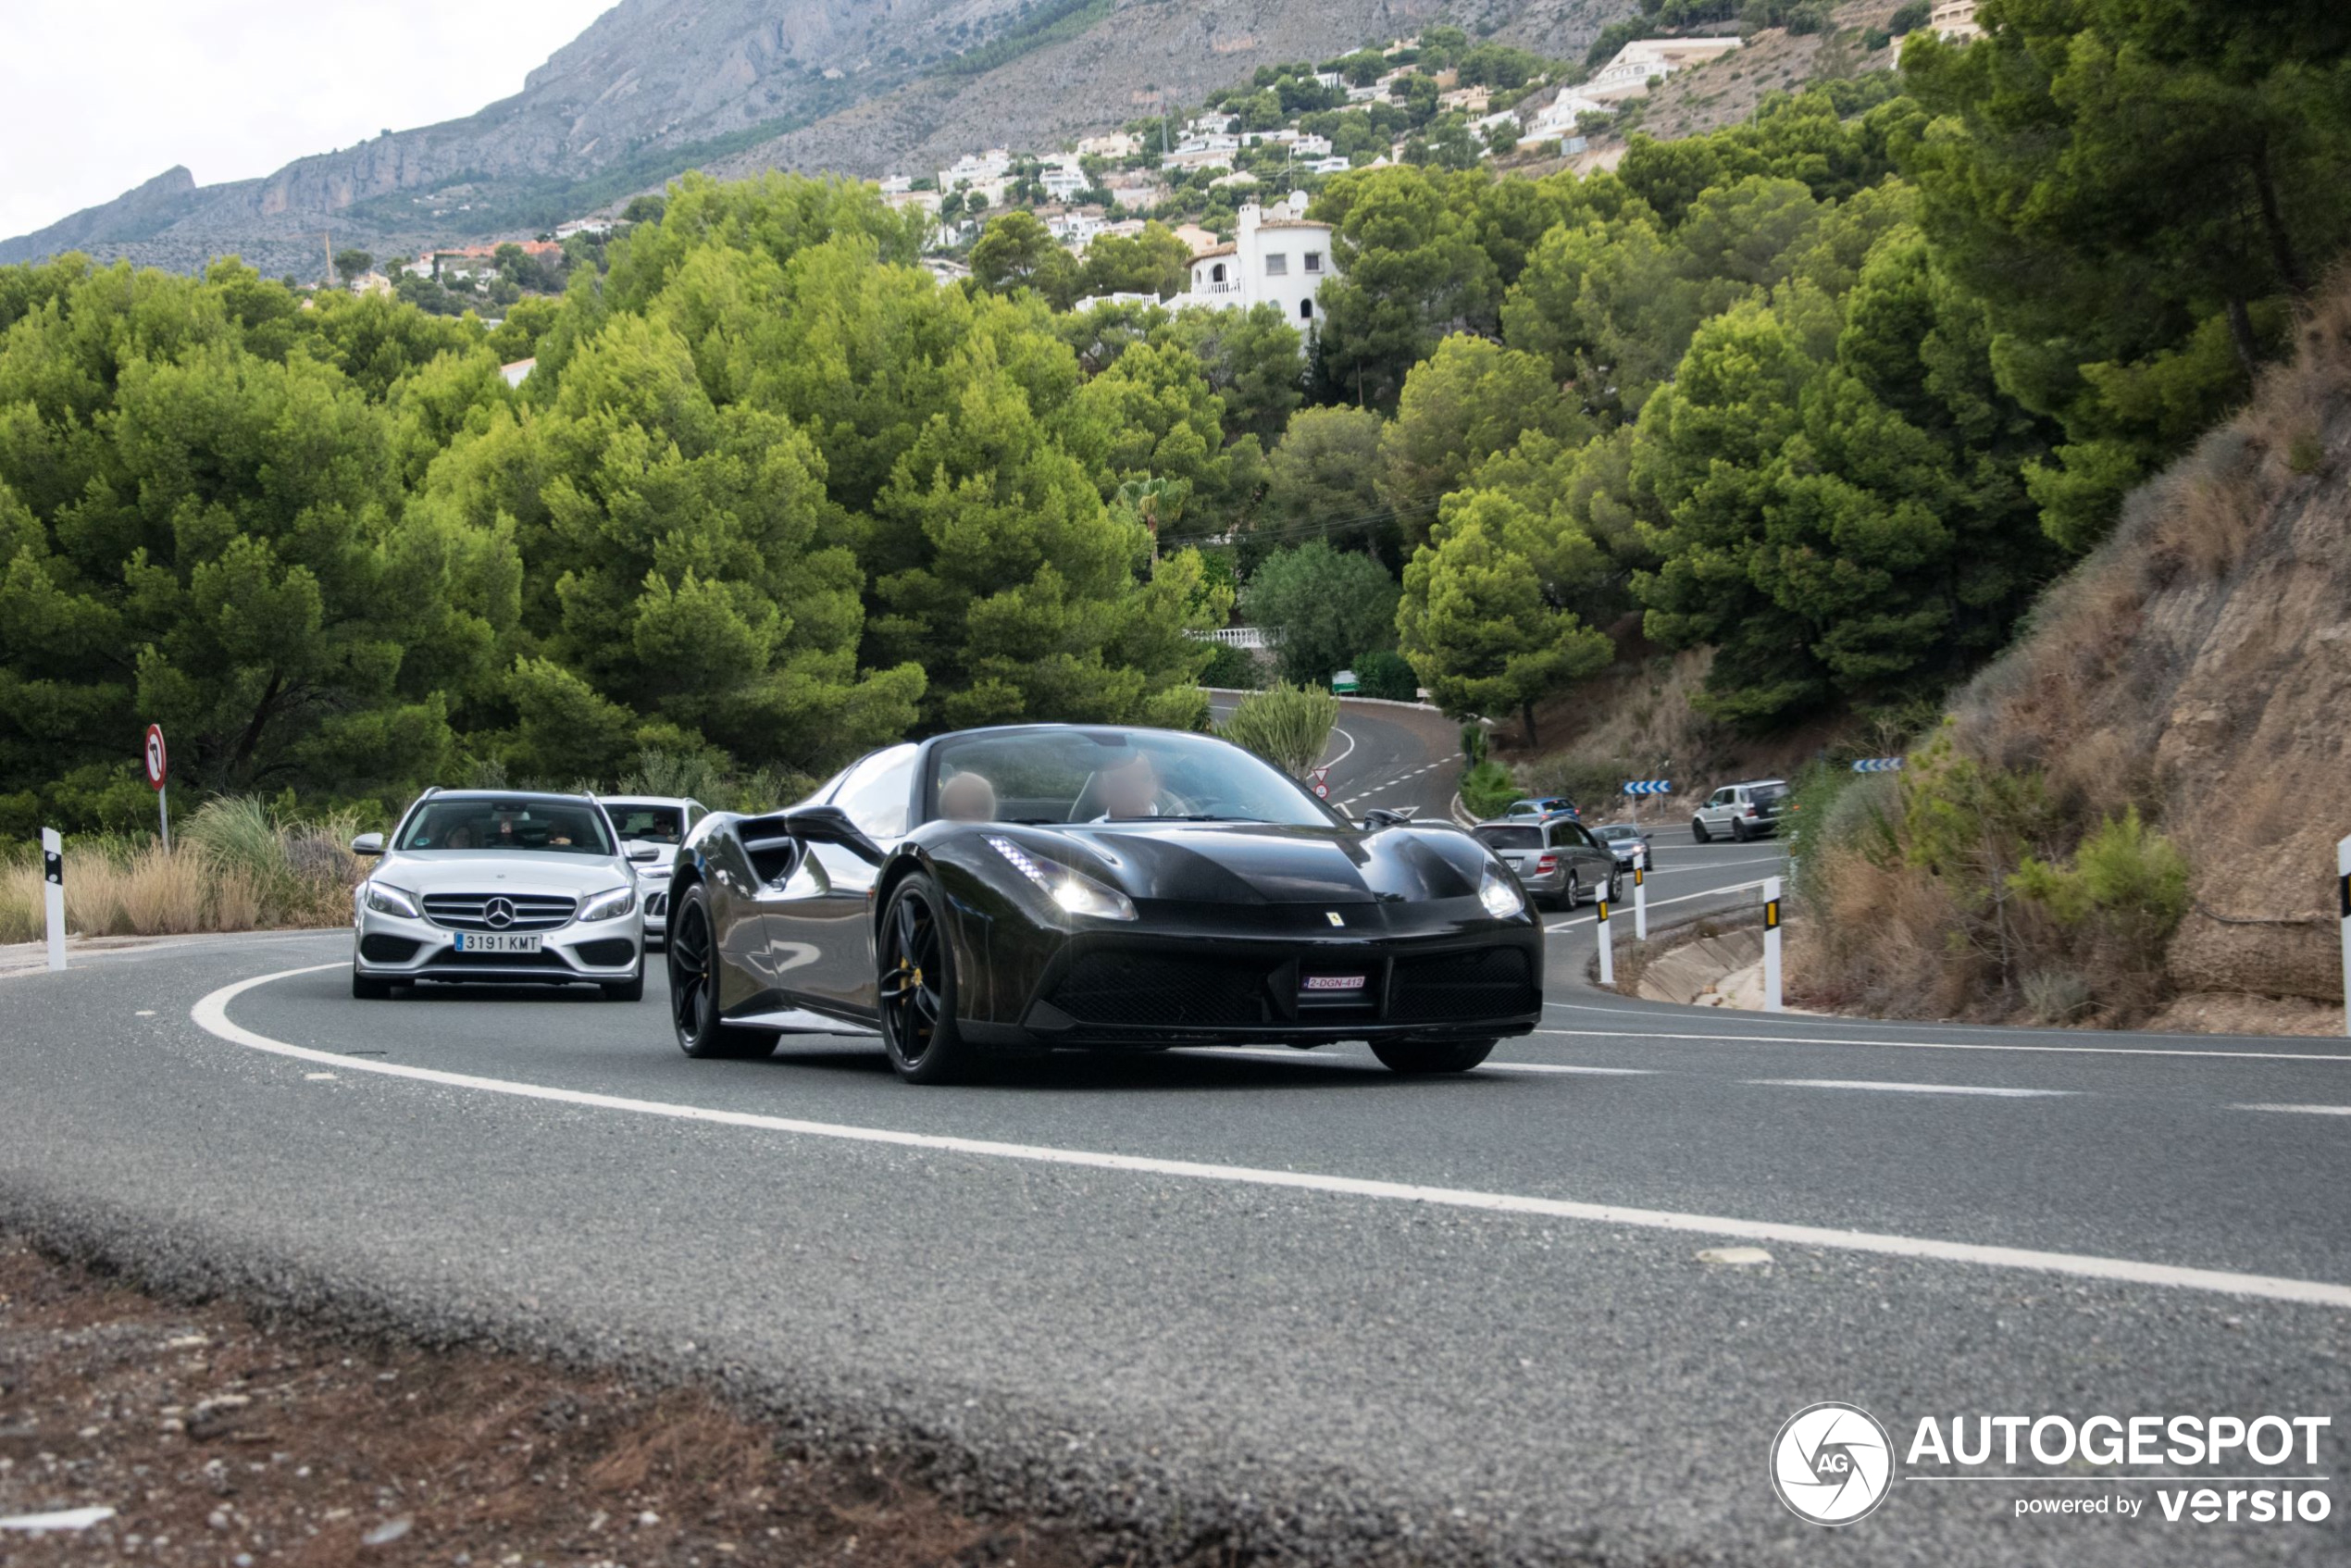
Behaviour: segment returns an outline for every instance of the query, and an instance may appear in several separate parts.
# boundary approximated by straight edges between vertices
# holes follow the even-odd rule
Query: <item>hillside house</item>
[[[1647,94],[1648,81],[1706,62],[1741,48],[1742,41],[1736,37],[1637,40],[1625,45],[1619,54],[1576,90],[1583,96],[1607,104]]]
[[[1303,219],[1303,193],[1295,193],[1268,215],[1256,202],[1240,206],[1235,240],[1197,252],[1192,260],[1190,287],[1183,303],[1214,308],[1248,308],[1272,303],[1309,338],[1319,328],[1319,288],[1333,271],[1330,225]]]
[[[1966,43],[1984,36],[1983,29],[1975,19],[1978,0],[1941,0],[1932,7],[1928,26],[1946,43]]]
[[[1078,156],[1097,156],[1114,159],[1135,156],[1141,149],[1140,138],[1131,133],[1115,132],[1081,139],[1076,145]]]

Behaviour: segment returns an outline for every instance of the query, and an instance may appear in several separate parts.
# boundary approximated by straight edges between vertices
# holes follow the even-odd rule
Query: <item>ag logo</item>
[[[1831,1401],[1810,1405],[1786,1420],[1773,1441],[1771,1459],[1773,1484],[1778,1498],[1791,1512],[1810,1523],[1830,1526],[1847,1524],[1866,1516],[1881,1504],[1893,1480],[1892,1445],[1885,1427],[1870,1413],[1851,1404]]]

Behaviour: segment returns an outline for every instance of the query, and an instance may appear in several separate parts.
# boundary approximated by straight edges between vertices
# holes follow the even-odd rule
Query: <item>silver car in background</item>
[[[1618,897],[1619,863],[1613,852],[1595,840],[1580,824],[1563,816],[1547,820],[1508,819],[1480,823],[1472,832],[1515,872],[1524,891],[1539,904],[1573,909],[1595,892],[1612,903]]]
[[[426,790],[390,835],[368,833],[353,840],[352,851],[379,863],[355,893],[353,996],[366,1001],[388,998],[397,985],[429,982],[516,984],[594,983],[613,1001],[640,1001],[644,988],[643,940],[636,865],[653,852],[621,845],[603,810],[591,797],[516,790],[463,791]]]
[[[598,796],[620,840],[628,848],[637,865],[644,939],[649,950],[661,950],[665,942],[670,879],[678,850],[692,828],[709,811],[700,803],[686,797]],[[641,846],[652,849],[652,856],[641,859],[635,852]]]
[[[1622,869],[1633,869],[1636,849],[1651,868],[1655,866],[1655,853],[1650,831],[1636,824],[1619,823],[1603,825],[1590,829],[1594,837],[1612,851]]]

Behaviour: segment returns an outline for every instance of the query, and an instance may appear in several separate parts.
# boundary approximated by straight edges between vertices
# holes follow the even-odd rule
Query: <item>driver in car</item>
[[[1094,821],[1106,822],[1124,818],[1152,817],[1161,815],[1159,778],[1150,754],[1138,750],[1129,760],[1099,773],[1100,792],[1105,810]]]
[[[977,772],[966,771],[956,774],[941,782],[939,789],[939,803],[941,815],[950,820],[971,822],[994,821],[997,812],[996,793],[988,778]]]

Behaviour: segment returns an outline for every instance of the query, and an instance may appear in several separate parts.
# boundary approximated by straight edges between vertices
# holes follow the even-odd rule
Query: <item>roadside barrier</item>
[[[66,917],[63,889],[62,840],[56,829],[44,828],[42,834],[48,970],[55,972],[66,969]]]
[[[2351,837],[2346,837],[2338,843],[2338,881],[2344,956],[2346,1034],[2351,1036]]]
[[[1764,880],[1764,1010],[1773,1013],[1783,1012],[1781,909],[1782,890],[1780,877],[1771,877]]]
[[[1646,880],[1646,846],[1636,840],[1634,853],[1634,905],[1636,940],[1645,941],[1648,936]]]

